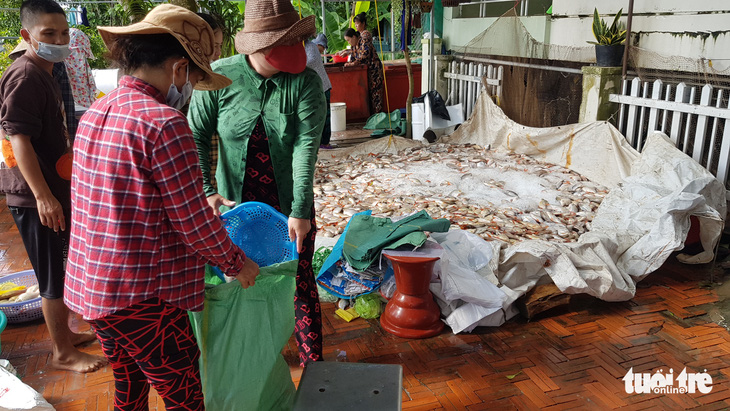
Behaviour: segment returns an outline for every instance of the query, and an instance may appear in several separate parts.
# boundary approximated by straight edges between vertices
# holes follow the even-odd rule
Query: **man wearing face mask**
[[[311,69],[306,68],[307,58],[302,41],[315,34],[314,15],[301,19],[289,0],[248,0],[246,4],[244,29],[235,36],[235,47],[240,54],[213,63],[214,71],[233,79],[233,85],[220,91],[194,93],[188,114],[198,149],[207,199],[214,212],[219,214],[221,206],[231,207],[237,203],[255,201],[267,203],[288,216],[289,237],[297,244],[299,258],[294,299],[296,310],[295,336],[298,344],[301,366],[322,359],[322,328],[320,308],[315,278],[311,265],[316,231],[313,201],[313,174],[326,114],[326,105],[320,77]],[[216,173],[217,189],[211,185],[209,156],[211,138],[216,131],[219,135],[220,156]]]
[[[66,126],[64,106],[60,89],[53,76],[54,63],[62,62],[69,54],[69,30],[63,10],[54,0],[29,0],[22,3],[20,10],[22,28],[20,33],[29,49],[13,63],[0,79],[0,120],[2,127],[2,151],[7,165],[12,168],[1,170],[0,187],[6,194],[6,200],[22,238],[39,284],[45,321],[51,338],[53,355],[49,364],[57,368],[81,372],[93,371],[104,365],[105,359],[78,351],[74,346],[94,339],[94,332],[74,333],[68,328],[69,312],[63,300],[65,262],[69,243],[70,207],[71,140]],[[15,177],[16,187],[4,186],[10,175]]]
[[[203,410],[203,400],[198,363],[200,353],[186,310],[200,311],[204,306],[204,263],[219,267],[226,275],[236,278],[244,288],[254,285],[259,268],[230,239],[219,218],[213,215],[205,199],[195,143],[186,119],[178,109],[185,103],[193,88],[201,90],[219,90],[231,84],[229,79],[212,71],[209,63],[214,51],[214,32],[204,20],[188,9],[164,3],[152,9],[141,22],[122,27],[98,27],[113,61],[125,74],[118,88],[94,102],[81,119],[74,146],[75,154],[72,178],[72,227],[64,301],[92,324],[115,374],[115,409],[147,409],[151,382],[164,401],[166,409]]]

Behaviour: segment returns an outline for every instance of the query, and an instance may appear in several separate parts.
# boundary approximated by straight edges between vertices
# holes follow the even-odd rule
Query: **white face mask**
[[[56,63],[64,61],[71,53],[68,43],[64,45],[59,45],[41,42],[39,41],[28,31],[29,36],[33,39],[38,43],[38,49],[34,49],[35,53],[41,58],[49,62]]]
[[[173,67],[173,81],[168,91],[166,99],[166,103],[170,106],[179,110],[187,103],[191,96],[193,91],[193,87],[189,80],[189,64],[186,68],[186,82],[180,92],[175,85],[175,71],[177,66],[177,62]]]

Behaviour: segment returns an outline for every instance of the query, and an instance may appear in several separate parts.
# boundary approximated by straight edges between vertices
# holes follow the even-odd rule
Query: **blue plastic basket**
[[[232,241],[245,252],[246,256],[262,267],[299,258],[295,242],[290,241],[288,230],[288,218],[274,208],[264,203],[258,202],[245,202],[222,214],[223,223]],[[223,274],[216,266],[215,270],[219,277],[223,278]]]
[[[5,315],[8,323],[20,323],[35,320],[43,317],[41,301],[41,296],[24,302],[1,304],[0,309]],[[0,283],[11,282],[18,285],[22,285],[29,287],[37,284],[37,280],[33,270],[27,270],[0,277]]]

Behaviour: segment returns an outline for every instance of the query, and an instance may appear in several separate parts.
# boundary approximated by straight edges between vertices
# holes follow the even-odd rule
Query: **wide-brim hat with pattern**
[[[117,37],[122,35],[171,34],[179,41],[195,64],[206,73],[205,78],[196,84],[195,89],[202,90],[216,90],[226,87],[233,82],[226,77],[213,72],[209,63],[213,59],[214,42],[214,34],[212,29],[203,19],[193,12],[182,7],[169,4],[162,4],[152,9],[142,21],[128,26],[113,26],[98,27],[99,32],[108,49]]]
[[[242,54],[250,55],[262,50],[282,45],[290,45],[304,40],[313,36],[316,32],[314,15],[301,19],[289,0],[248,0],[245,7],[244,28],[238,32],[235,38],[235,46],[237,51]]]

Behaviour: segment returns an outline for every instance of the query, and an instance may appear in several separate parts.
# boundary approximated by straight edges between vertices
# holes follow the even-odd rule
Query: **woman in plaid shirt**
[[[167,409],[203,410],[203,397],[198,366],[199,351],[186,310],[202,310],[204,284],[203,265],[207,263],[219,267],[227,275],[236,277],[244,288],[253,285],[259,269],[229,238],[221,222],[210,209],[205,198],[195,143],[186,119],[179,110],[189,97],[193,89],[214,90],[229,86],[230,80],[211,71],[209,62],[214,51],[214,35],[209,25],[197,15],[181,7],[165,4],[154,8],[142,22],[126,27],[98,27],[112,57],[128,75],[122,78],[117,89],[95,102],[81,119],[74,148],[71,243],[67,270],[65,300],[70,309],[81,314],[92,323],[115,375],[115,409],[147,409],[149,380],[164,400]]]

